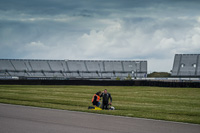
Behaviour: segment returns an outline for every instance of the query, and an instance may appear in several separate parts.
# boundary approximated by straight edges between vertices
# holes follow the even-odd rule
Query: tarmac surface
[[[196,124],[191,124],[165,121],[146,119],[115,116],[94,114],[92,113],[87,113],[61,110],[51,109],[32,107],[25,106],[4,104],[0,104],[0,133],[200,133],[200,125]]]

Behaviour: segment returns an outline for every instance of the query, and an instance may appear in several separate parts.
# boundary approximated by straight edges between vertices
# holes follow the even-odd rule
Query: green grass
[[[192,123],[200,124],[200,88],[173,88],[151,87],[130,87],[108,86],[41,86],[31,85],[27,86],[13,85],[0,85],[0,103],[17,104],[22,105],[42,107],[59,109],[80,111],[114,115],[155,119],[173,121]],[[92,96],[99,90],[103,91],[105,88],[112,94],[113,100],[113,105],[117,110],[111,111],[106,110],[100,111],[93,111],[86,109],[91,103]]]

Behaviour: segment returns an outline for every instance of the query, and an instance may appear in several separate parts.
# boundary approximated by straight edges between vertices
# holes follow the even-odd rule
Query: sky
[[[156,71],[171,72],[175,54],[200,54],[200,0],[0,0],[0,59],[57,59],[61,60],[65,59],[76,60],[146,60],[148,63],[148,73]]]

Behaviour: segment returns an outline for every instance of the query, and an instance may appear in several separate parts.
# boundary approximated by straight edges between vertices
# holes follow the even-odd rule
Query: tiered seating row
[[[113,61],[103,60],[33,60],[11,59],[0,59],[0,69],[1,75],[5,75],[6,74],[12,76],[36,77],[76,77],[88,78],[92,77],[96,78],[107,77],[105,78],[114,77],[122,77],[127,76],[134,73],[142,73],[146,74],[147,72],[147,62],[145,61],[117,61],[111,60]]]
[[[181,76],[179,77],[185,76],[183,77],[191,76],[193,77],[200,76],[200,54],[176,54],[174,60],[174,62],[172,72],[172,76]]]

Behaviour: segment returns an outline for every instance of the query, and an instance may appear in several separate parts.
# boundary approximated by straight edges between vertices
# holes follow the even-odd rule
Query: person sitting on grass
[[[100,100],[101,92],[102,91],[99,91],[95,94],[94,95],[92,99],[92,104],[95,106],[99,107],[101,103],[100,102],[101,98]]]
[[[112,99],[111,94],[107,92],[107,89],[105,89],[103,93],[102,93],[100,97],[103,97],[101,108],[104,109],[109,109],[108,106],[112,104]],[[110,98],[110,103],[109,101]]]

